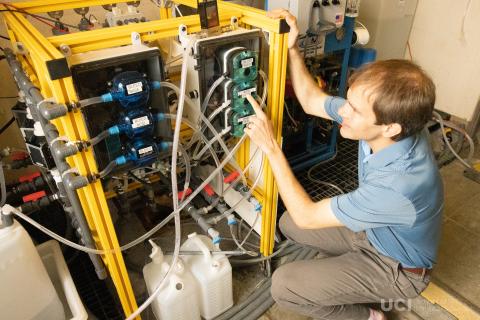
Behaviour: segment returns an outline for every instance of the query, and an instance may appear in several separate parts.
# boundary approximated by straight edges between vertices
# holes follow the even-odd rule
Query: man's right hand
[[[295,47],[296,45],[299,34],[299,31],[296,17],[291,14],[288,10],[284,9],[276,9],[267,13],[268,17],[276,19],[281,18],[285,18],[288,25],[289,25],[290,29],[288,40],[288,48],[291,49]]]

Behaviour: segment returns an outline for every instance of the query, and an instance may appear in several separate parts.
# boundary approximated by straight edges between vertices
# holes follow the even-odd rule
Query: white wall
[[[414,61],[423,67],[432,77],[437,87],[437,99],[436,108],[449,113],[467,121],[471,120],[475,107],[480,96],[480,0],[419,0],[409,40]],[[408,51],[404,57],[408,58]]]

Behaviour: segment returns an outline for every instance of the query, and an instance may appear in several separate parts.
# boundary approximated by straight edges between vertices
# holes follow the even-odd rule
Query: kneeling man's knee
[[[279,225],[278,225],[281,232],[284,236],[290,239],[294,239],[296,234],[301,231],[292,219],[287,211],[285,211],[279,220]]]
[[[282,266],[275,270],[272,276],[271,293],[272,296],[275,301],[280,304],[286,301],[290,301],[291,290],[290,292],[289,287],[289,283],[291,280],[291,272],[292,272],[287,263],[287,265]]]

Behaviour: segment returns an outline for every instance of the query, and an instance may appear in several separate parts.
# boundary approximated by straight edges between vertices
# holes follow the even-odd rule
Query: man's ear
[[[396,123],[391,123],[393,124],[384,125],[382,135],[387,138],[391,138],[401,133],[402,132],[402,128],[400,124]]]

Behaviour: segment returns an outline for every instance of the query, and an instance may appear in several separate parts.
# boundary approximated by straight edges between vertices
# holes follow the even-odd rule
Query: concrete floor
[[[445,204],[442,240],[440,246],[438,263],[433,274],[433,281],[445,289],[455,294],[466,302],[480,310],[480,253],[479,249],[480,239],[480,184],[463,177],[463,166],[456,160],[451,164],[442,168],[441,173],[444,181],[445,193]]]

